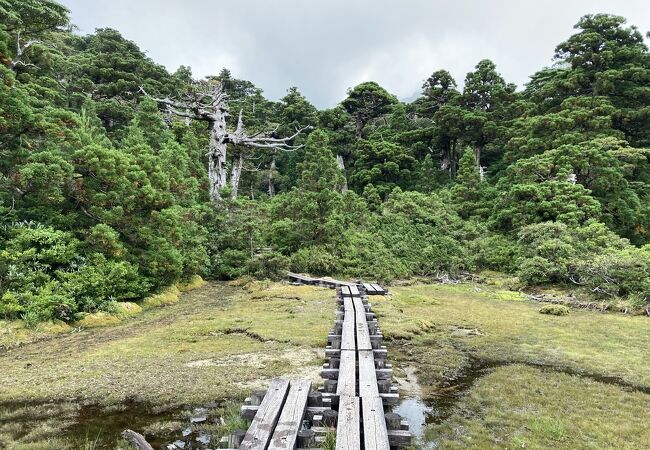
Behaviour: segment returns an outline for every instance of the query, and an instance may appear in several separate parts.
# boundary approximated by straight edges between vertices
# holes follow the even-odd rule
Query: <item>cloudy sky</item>
[[[505,78],[521,87],[533,72],[552,63],[553,48],[572,33],[572,27],[583,14],[605,12],[624,16],[645,34],[650,28],[650,0],[640,0],[351,0],[59,0],[71,9],[73,21],[83,33],[92,33],[95,28],[108,27],[118,29],[125,37],[134,41],[156,61],[173,71],[180,65],[190,65],[196,77],[215,74],[225,66],[237,77],[250,80],[263,89],[268,98],[277,99],[283,96],[289,86],[298,86],[311,102],[321,108],[333,106],[345,97],[346,89],[363,81],[374,80],[402,99],[412,97],[431,72],[443,68],[449,70],[460,82],[480,59],[491,58]]]

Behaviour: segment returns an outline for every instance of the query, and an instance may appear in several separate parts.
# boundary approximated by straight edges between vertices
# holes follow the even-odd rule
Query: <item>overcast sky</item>
[[[151,58],[173,71],[180,65],[190,65],[196,78],[215,73],[225,66],[238,78],[250,80],[263,89],[267,97],[275,100],[283,96],[289,86],[297,86],[310,101],[320,108],[331,107],[344,98],[348,87],[373,79],[400,98],[409,98],[419,91],[422,83],[433,71],[443,68],[449,70],[460,83],[478,61],[485,58],[492,59],[506,80],[521,87],[533,72],[552,63],[553,48],[573,32],[572,27],[583,14],[605,12],[624,16],[645,34],[650,28],[650,0],[451,0],[115,0],[59,0],[71,10],[73,21],[83,34],[93,32],[95,28],[108,27],[117,29],[127,38],[136,42]]]

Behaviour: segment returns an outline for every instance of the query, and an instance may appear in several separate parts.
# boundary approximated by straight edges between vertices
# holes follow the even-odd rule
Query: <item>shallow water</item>
[[[628,383],[619,378],[590,373],[580,372],[564,367],[558,367],[533,363],[494,361],[488,361],[473,359],[470,364],[460,375],[433,390],[419,384],[413,367],[405,367],[406,378],[400,381],[402,393],[402,399],[395,411],[408,421],[413,436],[419,447],[428,449],[437,447],[436,442],[424,442],[425,427],[430,424],[440,424],[450,417],[454,412],[455,406],[461,397],[466,394],[479,379],[498,368],[514,364],[521,364],[536,368],[542,371],[563,373],[593,380],[601,383],[615,385],[625,390],[638,391],[650,394],[650,389],[646,386],[639,386]]]
[[[221,410],[216,404],[205,407],[186,407],[158,412],[141,403],[131,403],[108,409],[95,406],[68,405],[61,409],[61,414],[51,413],[61,406],[50,403],[37,404],[31,403],[12,403],[0,405],[0,410],[5,413],[0,419],[0,436],[6,427],[13,441],[5,442],[14,444],[35,442],[28,434],[33,430],[43,426],[48,419],[61,417],[60,423],[71,422],[60,429],[51,429],[47,432],[39,433],[39,441],[46,442],[52,438],[62,439],[72,448],[91,448],[95,450],[114,450],[120,438],[120,433],[126,429],[131,429],[145,435],[148,442],[156,449],[170,449],[198,450],[216,446],[218,435],[212,435],[205,429],[211,426],[215,428],[222,425]],[[0,438],[0,449],[5,444]]]

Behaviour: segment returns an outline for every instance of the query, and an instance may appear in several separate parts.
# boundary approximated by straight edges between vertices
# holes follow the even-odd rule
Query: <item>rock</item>
[[[192,417],[190,420],[191,423],[202,423],[208,420],[206,416],[195,416],[197,417]]]
[[[196,441],[206,445],[209,444],[210,440],[211,440],[211,436],[208,434],[203,433],[196,437]]]
[[[180,449],[184,449],[186,445],[186,444],[184,441],[178,440],[173,443],[174,447]]]
[[[185,428],[182,432],[183,437],[185,437],[191,434],[192,433],[192,429],[189,427],[187,428]]]

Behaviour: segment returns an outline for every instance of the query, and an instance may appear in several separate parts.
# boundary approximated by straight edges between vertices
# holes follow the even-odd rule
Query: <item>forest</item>
[[[458,278],[487,271],[511,275],[517,289],[564,285],[589,298],[648,312],[650,291],[650,54],[642,33],[622,17],[604,14],[585,15],[576,22],[574,34],[558,44],[548,63],[519,88],[502,77],[493,61],[482,60],[460,81],[439,67],[423,82],[419,98],[407,104],[371,80],[352,87],[338,106],[320,111],[294,86],[278,101],[269,101],[259,87],[222,69],[199,81],[188,66],[170,73],[115,29],[98,29],[88,36],[75,33],[66,7],[49,0],[0,0],[0,316],[33,325],[52,320],[73,323],[87,313],[116,310],[122,302],[136,302],[175,283],[189,282],[195,276],[221,281],[245,277],[278,280],[288,271],[377,280]]]

